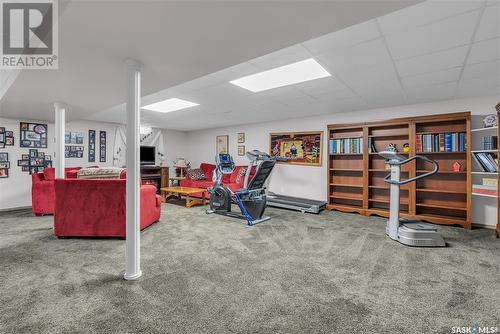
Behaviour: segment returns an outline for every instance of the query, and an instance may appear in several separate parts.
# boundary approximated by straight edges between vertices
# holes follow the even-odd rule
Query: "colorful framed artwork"
[[[245,154],[245,145],[239,145],[238,148],[238,156],[244,156]]]
[[[216,150],[217,154],[225,154],[229,153],[229,136],[227,135],[221,135],[216,137]]]
[[[20,147],[31,148],[47,148],[47,133],[48,131],[47,124],[32,123],[26,122],[20,122]]]
[[[38,149],[30,149],[28,154],[22,154],[22,159],[17,161],[17,165],[21,167],[23,172],[28,172],[31,174],[39,172],[43,172],[45,167],[52,167],[52,161],[50,155],[45,155],[45,153],[37,150]]]
[[[240,143],[245,143],[245,133],[238,133],[237,136],[237,142]]]
[[[314,132],[301,132],[271,133],[270,136],[270,155],[273,157],[278,157],[285,158],[287,161],[277,161],[280,163],[313,166],[322,166],[323,131],[316,131]]]
[[[83,145],[84,135],[82,132],[65,132],[65,144],[72,144]]]
[[[7,168],[0,168],[0,178],[8,178],[9,176],[9,169]]]

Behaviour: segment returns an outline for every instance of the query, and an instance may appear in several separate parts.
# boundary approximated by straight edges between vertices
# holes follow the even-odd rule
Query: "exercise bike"
[[[390,184],[390,216],[386,228],[386,234],[392,239],[408,246],[427,247],[442,247],[446,246],[444,239],[434,226],[419,221],[415,219],[400,218],[400,186],[412,182],[434,175],[439,171],[439,166],[437,162],[424,156],[416,155],[409,158],[399,155],[394,147],[390,146],[378,154],[385,158],[387,163],[391,169],[391,173],[384,178],[384,181]],[[431,163],[434,167],[432,171],[406,180],[401,180],[401,166],[410,162],[419,159]]]
[[[235,165],[233,159],[229,154],[219,154],[216,158],[216,168],[213,175],[214,185],[208,189],[210,196],[210,210],[207,210],[207,214],[215,213],[246,220],[247,225],[251,226],[266,221],[271,218],[263,215],[266,207],[266,198],[265,183],[274,168],[276,161],[263,158],[266,153],[255,150],[246,153],[250,161],[245,174],[243,188],[234,192],[223,185],[222,180],[223,175],[234,173]],[[232,212],[231,207],[233,202],[237,204],[242,214]],[[250,181],[250,176],[253,167],[256,167],[256,173]]]

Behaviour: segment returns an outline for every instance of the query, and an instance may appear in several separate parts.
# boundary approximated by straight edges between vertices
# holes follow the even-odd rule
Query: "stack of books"
[[[416,151],[420,153],[425,152],[465,152],[467,147],[466,136],[465,132],[455,133],[424,134],[417,134],[416,139]]]
[[[498,172],[498,158],[494,156],[494,154],[493,153],[483,152],[474,152],[472,155],[477,164],[482,170],[484,172],[488,172],[493,173]]]
[[[360,154],[364,152],[362,148],[363,144],[363,138],[344,138],[342,139],[330,139],[329,144],[329,148],[330,154]]]
[[[486,136],[481,138],[481,144],[483,148],[483,150],[496,150],[498,147],[498,137],[496,136]]]
[[[472,192],[478,194],[496,196],[498,196],[498,186],[497,179],[483,178],[483,180],[482,184],[473,184],[472,188]]]

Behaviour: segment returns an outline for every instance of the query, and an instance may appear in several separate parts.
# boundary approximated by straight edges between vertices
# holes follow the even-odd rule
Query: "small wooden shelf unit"
[[[409,144],[409,157],[419,154],[428,156],[438,162],[440,167],[439,174],[401,186],[401,217],[414,217],[420,220],[438,224],[459,225],[467,229],[471,229],[470,144],[470,112],[466,112],[407,118],[402,118],[376,122],[353,124],[328,125],[328,143],[329,153],[327,173],[327,186],[328,200],[327,209],[370,215],[389,216],[389,186],[383,179],[389,172],[385,167],[385,160],[377,154],[391,143],[396,144],[398,151],[402,152],[403,144]],[[417,152],[416,135],[440,134],[445,133],[465,133],[466,151],[454,152]],[[330,153],[330,143],[331,139],[361,139],[362,154]],[[431,170],[433,166],[420,160],[411,162],[402,168],[402,178],[411,178]],[[457,161],[461,166],[460,172],[453,172],[453,165]],[[371,145],[377,152],[371,152]]]

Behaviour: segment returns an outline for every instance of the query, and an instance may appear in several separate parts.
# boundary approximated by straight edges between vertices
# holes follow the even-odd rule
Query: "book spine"
[[[445,151],[447,152],[451,152],[452,149],[451,144],[451,135],[450,133],[446,133],[445,136]]]

